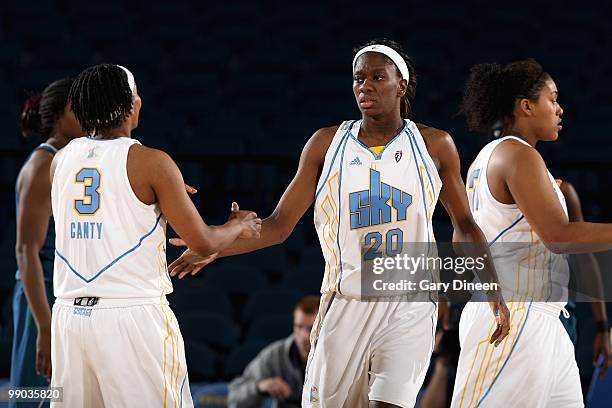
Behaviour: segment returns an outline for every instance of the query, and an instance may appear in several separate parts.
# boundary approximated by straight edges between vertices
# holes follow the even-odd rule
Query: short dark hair
[[[353,52],[355,54],[360,50],[365,47],[376,44],[386,45],[394,50],[403,58],[406,63],[409,73],[408,87],[406,92],[402,98],[400,108],[400,113],[402,118],[411,118],[412,112],[411,102],[416,97],[417,76],[413,61],[403,49],[403,47],[398,43],[392,40],[385,38],[372,40],[361,46],[354,49]],[[385,56],[388,63],[395,65],[391,59]],[[396,67],[399,76],[401,76],[400,70]]]
[[[36,94],[27,99],[23,107],[20,120],[20,126],[24,137],[28,138],[34,135],[40,135],[48,139],[56,122],[64,112],[68,102],[70,88],[74,81],[74,78],[65,78],[53,82],[46,87],[41,94]]]
[[[465,87],[462,103],[460,107],[460,112],[466,115],[469,129],[487,134],[490,132],[496,123],[504,123],[511,119],[516,99],[525,98],[536,101],[542,88],[550,76],[539,63],[532,59],[511,62],[503,68],[500,64],[493,63],[477,64],[471,68],[470,75]]]
[[[84,130],[89,133],[110,130],[120,125],[132,112],[133,104],[133,94],[129,84],[127,75],[123,69],[113,64],[100,64],[86,69],[78,76],[71,88],[69,96],[72,110]]]
[[[313,295],[309,295],[301,299],[296,305],[293,312],[299,310],[308,315],[316,314],[318,312],[320,297]]]

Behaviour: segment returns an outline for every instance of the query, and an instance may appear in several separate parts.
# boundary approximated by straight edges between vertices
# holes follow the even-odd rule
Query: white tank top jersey
[[[466,188],[471,211],[476,222],[486,236],[506,301],[535,301],[534,305],[554,313],[558,314],[565,305],[567,298],[567,286],[569,279],[569,266],[565,255],[552,253],[532,228],[517,205],[501,203],[494,198],[489,188],[487,177],[487,168],[491,155],[496,147],[504,141],[512,139],[529,146],[527,142],[515,136],[507,136],[488,143],[480,152],[468,170]],[[567,210],[565,199],[553,176],[548,172],[551,183],[566,214]]]
[[[338,129],[328,149],[316,191],[314,215],[314,221],[325,261],[325,271],[320,293],[336,292],[349,297],[360,298],[361,278],[362,246],[371,247],[363,256],[376,253],[388,256],[404,242],[426,243],[435,241],[432,226],[432,216],[442,184],[433,160],[429,155],[423,138],[414,122],[405,120],[403,129],[377,154],[358,140],[361,121],[345,121]]]
[[[147,205],[141,202],[132,190],[127,173],[127,158],[130,147],[139,141],[124,137],[107,140],[96,140],[85,137],[73,140],[59,153],[52,184],[52,208],[55,221],[56,237],[56,254],[54,268],[54,293],[57,298],[91,297],[112,298],[142,298],[159,297],[172,292],[172,285],[167,272],[165,238],[166,222],[157,204]]]

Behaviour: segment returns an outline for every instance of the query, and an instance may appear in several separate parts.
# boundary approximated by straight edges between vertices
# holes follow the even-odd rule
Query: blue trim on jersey
[[[88,279],[83,276],[77,271],[72,266],[66,258],[56,249],[55,251],[58,256],[63,260],[72,272],[82,280],[87,283],[91,282],[97,278],[104,272],[124,257],[138,248],[146,238],[152,234],[159,224],[162,215],[160,214],[157,218],[154,227],[147,233],[140,238],[138,243],[133,247],[128,250],[121,255],[114,259],[113,261],[103,268],[92,277]]]
[[[484,400],[499,377],[510,358],[521,336],[527,321],[533,301],[530,301],[529,308],[528,306],[527,314],[519,332],[517,339],[505,360],[502,366],[485,393],[481,399],[475,407],[478,408]]]
[[[416,147],[422,162],[428,176],[429,181],[433,191],[434,188],[434,184],[431,177],[429,170],[422,153],[416,141],[416,138],[413,133],[408,127],[407,131],[414,141]]]
[[[504,234],[513,227],[524,218],[524,215],[521,215],[518,219],[514,221],[511,225],[507,227],[503,230],[494,238],[492,242],[489,243],[489,247],[490,246],[494,243]]]
[[[428,210],[425,192],[424,185],[421,172],[419,167],[418,162],[414,148],[413,141],[409,135],[409,139],[414,160],[416,169],[419,176],[419,181],[421,186],[422,194],[422,201],[424,206],[425,212],[425,217],[427,218]],[[428,220],[426,220],[427,229],[428,233],[428,243],[430,243],[430,235],[429,224]]]
[[[427,218],[428,212],[427,201],[422,176],[415,153],[414,146],[416,144],[416,140],[411,137],[410,133],[406,132],[410,143],[414,161],[417,172],[419,176],[419,181],[421,186],[422,194],[422,200],[424,205],[426,221],[427,230],[428,248],[428,257],[430,251],[431,241],[431,237],[434,233],[430,231],[429,219]],[[428,290],[429,300],[437,306],[437,304],[431,297],[431,290]],[[426,163],[423,160],[423,164],[429,176]],[[429,271],[433,282],[434,280],[433,272]],[[429,179],[433,190],[434,186],[430,178]],[[421,154],[421,158],[423,157]]]
[[[187,369],[183,379],[180,390],[180,402],[179,407],[182,407],[182,402],[183,388],[186,380],[187,374]]]
[[[315,338],[312,345],[312,356],[315,353],[318,342],[319,337],[323,329],[323,325],[326,317],[336,296],[336,292],[332,292],[331,297],[327,306],[327,307],[323,313],[320,320],[319,329]],[[308,375],[309,373],[308,366],[310,362],[310,359],[307,360],[307,365],[304,376],[304,384],[307,384],[308,380]]]
[[[358,137],[355,137],[352,133],[351,131],[350,136],[350,137],[374,156],[375,160],[380,160],[382,157],[382,155],[387,148],[389,146],[399,137],[400,137],[407,127],[407,124],[404,120],[404,124],[401,130],[386,144],[378,155],[371,150],[370,147],[367,146],[360,141],[359,142]]]
[[[343,143],[345,138],[349,135],[351,130],[353,126],[356,121],[354,120],[353,120],[348,129],[342,137],[334,154],[328,170],[328,172],[321,186],[315,195],[315,202],[318,197],[318,196],[324,187],[330,174],[338,152]]]
[[[41,144],[37,146],[34,150],[44,150],[48,152],[53,154],[57,153],[58,149],[51,145],[47,143],[41,143]]]
[[[344,144],[340,160],[340,165],[338,195],[339,199],[338,204],[338,220],[337,239],[337,243],[339,254],[339,258],[340,274],[338,284],[338,292],[342,295],[341,288],[341,284],[343,271],[342,264],[342,255],[339,234],[341,224],[342,206],[341,193],[342,175],[342,171],[345,149],[349,138],[345,138]]]

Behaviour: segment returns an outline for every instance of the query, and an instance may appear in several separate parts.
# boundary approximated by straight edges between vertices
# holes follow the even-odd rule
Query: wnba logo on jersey
[[[477,193],[477,189],[480,179],[481,168],[478,168],[471,172],[468,176],[467,191],[468,189],[468,196],[471,200],[471,207],[474,211],[478,210],[479,205]]]
[[[389,185],[381,181],[381,172],[370,168],[370,181],[368,190],[357,191],[349,194],[350,218],[351,229],[355,229],[384,224],[392,222],[391,212],[391,208],[396,209],[396,221],[405,221],[407,218],[407,209],[412,203],[412,195]],[[391,198],[391,205],[388,203]]]

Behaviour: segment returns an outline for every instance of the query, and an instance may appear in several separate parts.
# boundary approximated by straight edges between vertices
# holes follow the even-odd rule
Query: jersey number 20
[[[392,229],[387,232],[384,240],[380,232],[371,232],[366,235],[364,241],[364,246],[368,248],[364,255],[364,261],[370,261],[376,258],[383,257],[385,256],[379,249],[384,241],[386,251],[386,256],[391,257],[395,256],[402,253],[403,241],[403,231],[400,229]]]
[[[100,194],[98,190],[100,186],[100,174],[98,170],[94,168],[83,168],[76,174],[75,181],[76,183],[84,184],[84,194],[83,198],[77,199],[74,200],[74,207],[79,214],[83,216],[89,216],[93,215],[98,211],[100,204]]]

